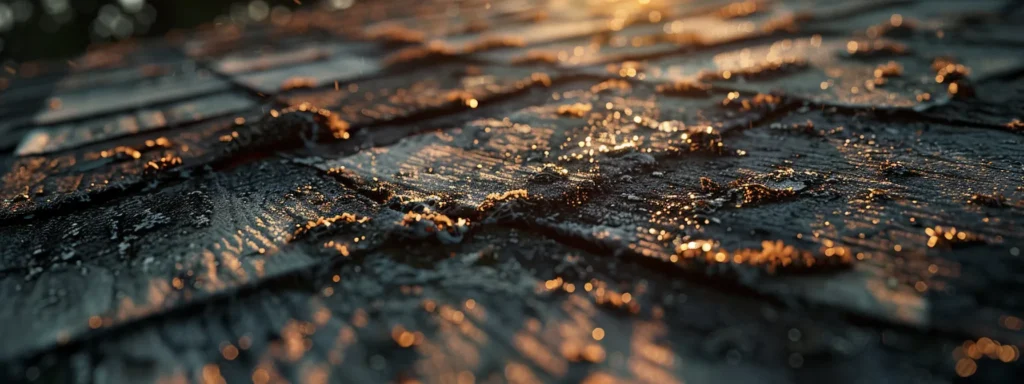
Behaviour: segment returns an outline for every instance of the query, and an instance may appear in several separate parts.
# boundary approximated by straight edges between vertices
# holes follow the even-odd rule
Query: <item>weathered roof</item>
[[[0,378],[62,382],[243,381],[604,382],[947,382],[963,376],[988,383],[1009,380],[1021,371],[1024,222],[1024,63],[1021,7],[1005,1],[574,1],[412,1],[358,2],[340,11],[310,5],[275,23],[215,27],[99,48],[67,64],[36,63],[1,74],[0,121]]]

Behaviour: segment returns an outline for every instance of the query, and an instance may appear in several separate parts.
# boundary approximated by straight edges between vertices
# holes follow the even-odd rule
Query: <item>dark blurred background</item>
[[[122,40],[133,37],[162,35],[174,29],[183,29],[210,22],[245,24],[273,18],[287,18],[295,7],[310,5],[315,0],[25,0],[0,0],[0,62],[10,63],[44,59],[57,59],[78,56],[89,44]],[[339,8],[350,6],[353,0],[324,0]]]

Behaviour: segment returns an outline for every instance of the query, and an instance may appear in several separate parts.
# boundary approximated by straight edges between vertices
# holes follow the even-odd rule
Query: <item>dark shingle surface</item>
[[[31,78],[6,72],[0,103],[0,376],[7,382],[439,382],[841,383],[1008,382],[1023,373],[1018,352],[1024,345],[1024,229],[1024,95],[1019,6],[1007,1],[564,1],[411,1],[359,2],[339,12],[312,5],[299,8],[287,23],[201,29],[174,37],[95,49],[63,71],[49,64]]]

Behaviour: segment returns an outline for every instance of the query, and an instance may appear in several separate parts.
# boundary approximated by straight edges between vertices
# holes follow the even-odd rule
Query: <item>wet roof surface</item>
[[[357,2],[342,11],[314,5],[299,7],[287,20],[237,27],[209,27],[162,38],[99,47],[72,61],[27,63],[0,73],[0,372],[5,382],[484,382],[689,383],[768,382],[1005,382],[1024,373],[1018,353],[1024,345],[1024,47],[1024,7],[1009,1],[719,1],[615,0],[409,1]]]

